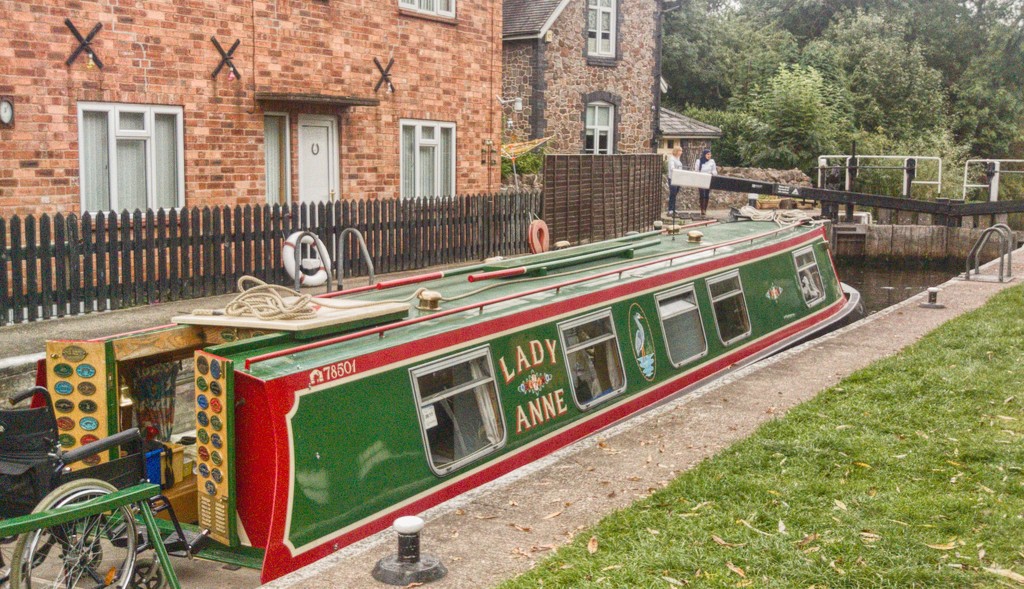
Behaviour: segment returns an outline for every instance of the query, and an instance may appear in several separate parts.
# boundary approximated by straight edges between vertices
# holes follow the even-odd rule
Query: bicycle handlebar
[[[37,386],[30,389],[15,394],[9,397],[9,403],[12,405],[16,405],[24,400],[32,397],[37,394],[44,395],[48,406],[50,403],[50,397],[49,392],[45,387]]]

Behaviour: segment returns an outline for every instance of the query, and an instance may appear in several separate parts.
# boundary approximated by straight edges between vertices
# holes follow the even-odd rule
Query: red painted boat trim
[[[469,275],[466,279],[470,282],[486,281],[487,280],[505,278],[518,276],[526,274],[527,270],[526,267],[518,267],[513,268],[474,274]]]
[[[359,527],[294,556],[284,543],[290,467],[287,450],[277,454],[286,459],[277,465],[277,474],[271,540],[267,545],[261,579],[265,583],[325,557],[337,550],[388,528],[396,517],[418,514],[466,492],[496,479],[640,411],[826,320],[842,310],[847,301],[842,298],[820,311],[746,346],[737,349],[648,390],[607,407],[597,406],[590,417],[578,421],[552,436],[523,447],[469,475],[399,508],[379,512],[374,519]],[[274,429],[278,431],[287,429],[278,423]],[[283,412],[275,421],[284,421]]]
[[[377,334],[463,312],[531,295],[554,290],[663,263],[728,246],[754,240],[776,234],[790,228],[782,228],[772,231],[692,250],[686,252],[567,281],[558,284],[520,292],[477,303],[450,309],[353,333],[248,358],[245,362],[245,369],[249,370],[252,365],[264,361]],[[799,244],[811,241],[820,236],[824,237],[824,229],[819,227],[818,230],[801,235],[761,248],[735,254],[686,268],[684,272],[697,274],[777,252]],[[603,292],[641,290],[633,284]],[[640,284],[652,279],[644,279]],[[676,276],[676,273],[670,273],[669,276]]]
[[[376,289],[380,290],[409,285],[418,283],[442,278],[446,275],[441,271],[432,273],[418,275],[404,278],[400,278],[381,282],[376,285]]]

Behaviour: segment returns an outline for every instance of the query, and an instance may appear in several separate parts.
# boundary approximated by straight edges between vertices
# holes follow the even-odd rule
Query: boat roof
[[[817,229],[810,225],[782,227],[768,220],[683,226],[679,234],[657,231],[535,255],[490,260],[483,263],[379,283],[379,285],[324,295],[325,305],[343,304],[353,312],[347,320],[344,312],[334,314],[341,319],[309,331],[273,327],[275,333],[207,349],[234,361],[236,369],[263,380],[269,380],[376,352],[476,324],[489,319],[521,315],[541,306],[640,280],[726,255],[747,251]],[[419,310],[417,294],[423,288],[441,295],[439,311]],[[211,323],[187,317],[175,317],[176,324]],[[693,230],[704,234],[699,242],[689,242],[687,234]],[[220,316],[213,323],[230,326],[233,319]]]

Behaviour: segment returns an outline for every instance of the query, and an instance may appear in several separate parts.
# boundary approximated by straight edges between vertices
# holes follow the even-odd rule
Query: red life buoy
[[[535,254],[545,252],[549,250],[549,233],[547,224],[542,220],[536,219],[530,223],[528,231],[528,239],[530,251]]]
[[[330,262],[330,257],[327,247],[318,237],[305,236],[302,240],[302,245],[315,245],[316,256],[300,258],[299,268],[295,268],[295,257],[294,248],[301,232],[296,232],[289,236],[282,247],[282,257],[286,271],[291,278],[295,279],[297,273],[300,285],[307,286],[320,286],[327,282],[329,275],[327,267]]]

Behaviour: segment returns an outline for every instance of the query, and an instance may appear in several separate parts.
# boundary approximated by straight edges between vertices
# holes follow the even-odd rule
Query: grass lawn
[[[896,356],[879,361],[759,429],[755,434],[684,474],[666,488],[600,522],[527,573],[502,585],[502,589],[548,587],[670,588],[675,587],[1024,587],[1024,488],[1024,289],[1017,287],[1002,292],[982,308],[950,322]]]

